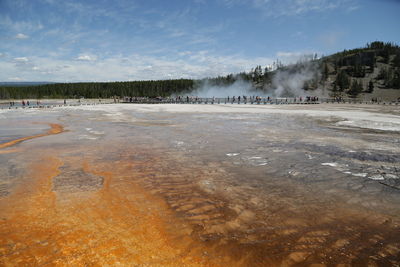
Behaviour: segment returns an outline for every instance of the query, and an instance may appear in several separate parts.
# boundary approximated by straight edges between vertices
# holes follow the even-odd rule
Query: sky
[[[306,54],[328,55],[346,49],[361,47],[376,40],[400,44],[400,0],[123,0],[0,0],[0,82],[40,81],[63,82],[98,81],[121,81],[211,77],[244,71],[248,71],[258,65],[265,67],[278,59],[284,63],[294,62]]]

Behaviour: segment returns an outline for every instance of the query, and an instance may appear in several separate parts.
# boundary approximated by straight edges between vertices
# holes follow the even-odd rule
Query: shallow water
[[[396,107],[328,105],[277,107],[240,107],[229,105],[120,105],[90,107],[66,107],[34,111],[8,111],[0,114],[0,143],[27,136],[34,136],[49,130],[48,122],[64,126],[64,132],[28,140],[0,150],[0,252],[2,264],[75,264],[79,265],[96,264],[203,265],[279,266],[321,264],[397,265],[400,261],[400,132],[395,130],[400,119]],[[384,118],[386,130],[382,131],[382,124],[376,125],[377,118]]]

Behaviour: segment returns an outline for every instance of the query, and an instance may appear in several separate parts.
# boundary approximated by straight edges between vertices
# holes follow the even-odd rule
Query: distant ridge
[[[58,82],[51,82],[44,81],[40,82],[0,82],[0,86],[18,87],[27,86],[43,85],[48,84],[55,84]]]

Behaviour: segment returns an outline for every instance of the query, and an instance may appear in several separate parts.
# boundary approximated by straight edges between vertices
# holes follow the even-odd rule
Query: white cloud
[[[323,12],[341,8],[348,11],[352,11],[356,9],[352,8],[348,6],[355,7],[357,6],[354,4],[355,0],[220,0],[226,7],[231,7],[235,5],[243,5],[250,6],[255,9],[262,11],[266,16],[271,17],[289,16],[298,15],[302,15],[311,12]]]
[[[8,79],[8,80],[13,81],[20,81],[23,79],[19,77],[11,77],[9,78]]]
[[[183,52],[179,52],[178,55],[181,56],[186,56],[192,54],[192,52],[190,51],[181,51]]]
[[[96,61],[97,59],[97,57],[93,55],[84,54],[80,54],[76,59],[76,60],[81,61]]]
[[[350,12],[360,9],[360,6],[356,5],[352,5],[347,8],[347,12]]]
[[[221,0],[221,1],[225,6],[230,7],[231,7],[240,3],[240,1],[236,0]]]
[[[37,68],[32,60],[26,57],[17,57],[15,58],[14,58],[12,63],[14,63],[13,65],[14,67],[13,72],[9,76],[17,74],[26,73],[33,73],[39,69]]]
[[[67,60],[43,57],[24,57],[14,58],[14,63],[10,62],[5,62],[5,64],[0,64],[0,80],[4,80],[17,75],[23,78],[27,81],[54,81],[63,82],[67,81],[71,82],[86,81],[107,81],[150,80],[160,79],[197,78],[211,77],[244,71],[248,71],[252,68],[258,65],[266,66],[272,63],[272,59],[263,57],[251,58],[241,55],[219,56],[205,50],[203,51],[188,51],[180,56],[169,58],[136,54],[130,55],[120,55],[108,57],[103,56],[99,59],[90,62],[90,64],[83,64],[75,59]],[[86,59],[85,55],[79,55]],[[87,55],[91,59],[92,55]]]
[[[174,38],[181,37],[187,34],[185,32],[181,30],[173,29],[169,35],[170,37]]]
[[[16,34],[14,38],[17,39],[25,39],[29,38],[29,36],[22,33],[17,33],[19,34]]]
[[[30,60],[26,57],[18,57],[14,58],[14,61],[18,63],[25,63],[29,61]]]
[[[32,32],[40,30],[44,27],[41,22],[37,21],[21,21],[23,20],[17,21],[13,20],[8,16],[0,16],[0,28],[1,26],[11,31],[16,32]]]

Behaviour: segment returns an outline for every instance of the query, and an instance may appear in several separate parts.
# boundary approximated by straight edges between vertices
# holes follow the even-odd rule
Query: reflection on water
[[[41,113],[36,121],[62,124],[68,131],[58,135],[42,136],[13,146],[9,153],[0,153],[0,250],[3,264],[53,264],[62,263],[83,265],[96,264],[202,265],[246,265],[250,266],[332,264],[373,265],[395,265],[400,262],[399,207],[400,202],[399,133],[345,128],[339,128],[331,118],[312,119],[302,116],[280,114],[232,113],[183,113],[169,112],[157,113],[133,105],[111,113],[105,105],[102,112],[67,108]],[[8,118],[24,118],[25,112],[7,114]],[[28,135],[39,135],[38,129],[31,129]],[[6,131],[0,131],[0,136],[10,136]],[[21,123],[29,128],[30,123]]]

